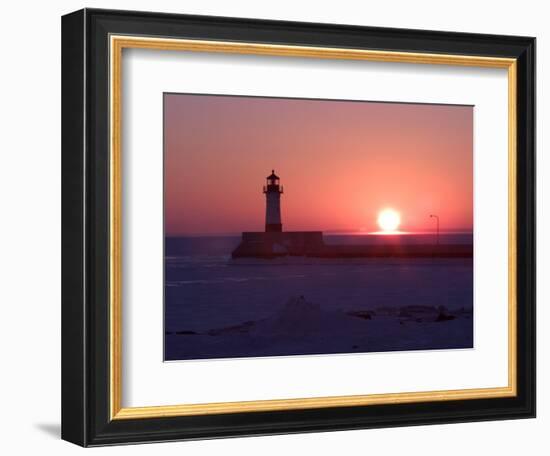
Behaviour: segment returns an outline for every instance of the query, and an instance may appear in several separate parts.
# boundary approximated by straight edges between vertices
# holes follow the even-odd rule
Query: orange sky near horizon
[[[285,190],[281,200],[283,230],[288,231],[314,230],[329,231],[378,231],[377,216],[381,209],[392,208],[401,213],[401,231],[430,231],[435,227],[429,214],[439,214],[442,231],[471,231],[473,227],[473,106],[463,106],[248,97],[175,94],[164,94],[165,170],[165,232],[167,236],[199,234],[210,235],[265,230],[265,196],[261,193],[266,177],[274,168]]]

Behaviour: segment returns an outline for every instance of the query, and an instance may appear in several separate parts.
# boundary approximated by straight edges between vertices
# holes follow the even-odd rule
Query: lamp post
[[[435,218],[437,223],[436,240],[436,244],[439,245],[439,217],[438,215],[430,214],[430,218]]]

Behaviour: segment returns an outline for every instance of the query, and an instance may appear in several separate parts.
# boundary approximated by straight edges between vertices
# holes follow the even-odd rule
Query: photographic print
[[[164,93],[164,357],[166,361],[206,359],[473,348],[473,106],[195,94]]]

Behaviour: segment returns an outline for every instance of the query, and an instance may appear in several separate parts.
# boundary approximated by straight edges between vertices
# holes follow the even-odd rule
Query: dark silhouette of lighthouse
[[[280,205],[280,196],[283,192],[283,188],[279,184],[280,179],[273,171],[267,178],[267,185],[263,187],[263,192],[266,196],[266,217],[265,232],[282,232],[281,212]]]

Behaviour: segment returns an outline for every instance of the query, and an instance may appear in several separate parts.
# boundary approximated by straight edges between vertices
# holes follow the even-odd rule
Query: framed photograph
[[[62,17],[62,174],[63,182],[62,297],[62,438],[82,446],[535,417],[535,38],[87,9]]]

